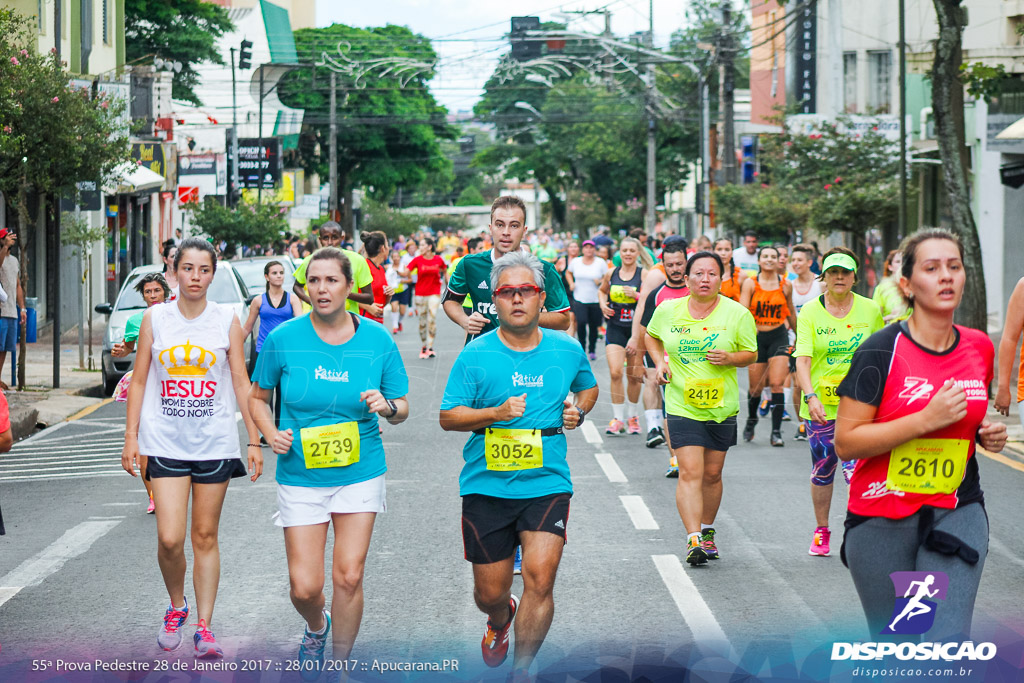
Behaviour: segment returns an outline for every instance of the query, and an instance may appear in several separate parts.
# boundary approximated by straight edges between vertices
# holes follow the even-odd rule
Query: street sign
[[[238,174],[240,188],[257,189],[262,185],[262,189],[273,189],[280,186],[282,169],[281,164],[281,140],[277,138],[263,138],[261,145],[259,138],[239,138],[238,143]]]
[[[199,199],[199,187],[195,186],[179,186],[177,189],[177,201],[179,205],[185,205],[191,203],[198,203]]]

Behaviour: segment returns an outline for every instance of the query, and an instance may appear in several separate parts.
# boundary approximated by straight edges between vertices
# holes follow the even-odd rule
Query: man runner
[[[359,315],[359,304],[374,304],[374,298],[372,288],[373,276],[365,258],[358,253],[341,247],[344,234],[340,225],[333,221],[326,221],[319,229],[320,248],[335,247],[340,249],[351,262],[353,279],[352,290],[346,302],[346,310]],[[294,279],[293,292],[304,302],[304,310],[309,311],[311,302],[306,289],[306,271],[312,254],[304,259],[293,274]]]
[[[466,560],[473,563],[474,595],[478,608],[489,616],[481,645],[484,662],[491,667],[501,666],[508,654],[510,629],[517,614],[512,680],[524,678],[549,629],[554,611],[552,589],[563,549],[572,490],[564,431],[577,427],[597,401],[598,388],[587,357],[576,339],[539,328],[545,298],[545,270],[539,258],[516,250],[496,260],[489,281],[499,325],[498,331],[473,340],[460,353],[450,374],[441,404],[440,425],[446,431],[472,432],[463,452],[465,463],[460,476],[460,493],[463,498],[462,527]],[[511,594],[515,544],[523,545],[523,600]],[[565,397],[574,391],[575,404]]]

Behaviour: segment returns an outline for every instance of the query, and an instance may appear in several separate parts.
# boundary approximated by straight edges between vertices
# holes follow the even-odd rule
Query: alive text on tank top
[[[771,290],[766,290],[761,287],[758,278],[754,277],[755,290],[752,296],[750,304],[750,310],[755,320],[756,325],[760,327],[778,327],[785,322],[789,314],[788,305],[781,280],[777,289]]]

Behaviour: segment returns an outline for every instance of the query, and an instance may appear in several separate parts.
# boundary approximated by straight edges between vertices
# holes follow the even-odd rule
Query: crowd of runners
[[[138,354],[128,389],[124,468],[134,476],[140,467],[155,508],[160,569],[170,599],[156,638],[164,650],[174,650],[193,611],[199,625],[192,639],[197,658],[223,656],[211,627],[219,574],[218,526],[229,480],[260,477],[268,449],[276,459],[277,524],[283,528],[292,603],[306,625],[298,656],[306,680],[321,674],[329,639],[334,661],[350,657],[363,615],[363,574],[376,516],[385,510],[387,461],[379,420],[398,426],[409,416],[407,363],[396,343],[408,315],[417,317],[421,362],[434,362],[437,325],[455,323],[466,336],[443,389],[439,428],[465,434],[460,488],[465,559],[473,565],[473,585],[465,587],[487,619],[481,646],[484,663],[500,667],[515,642],[510,680],[524,680],[553,620],[555,578],[565,545],[572,485],[565,434],[588,420],[607,422],[604,434],[656,448],[666,444],[681,525],[680,556],[694,568],[729,556],[715,530],[728,451],[738,444],[740,414],[746,443],[756,440],[758,421],[770,416],[769,444],[784,446],[783,422],[797,420],[792,439],[808,443],[810,555],[831,555],[830,508],[837,469],[850,488],[842,552],[874,634],[886,626],[894,603],[889,573],[902,570],[945,571],[958,588],[938,617],[939,638],[967,637],[989,534],[975,449],[1002,450],[1006,425],[987,420],[988,386],[998,378],[995,407],[1006,414],[1010,406],[1012,356],[1024,324],[1024,283],[1014,291],[997,375],[989,336],[952,323],[966,284],[962,245],[943,230],[919,230],[887,257],[872,300],[853,291],[872,272],[847,248],[771,243],[750,232],[738,242],[630,233],[617,241],[604,233],[587,240],[528,228],[522,200],[501,196],[492,205],[489,229],[478,237],[416,235],[393,243],[383,233],[362,233],[360,251],[342,248],[344,234],[335,222],[319,228],[319,246],[298,265],[293,292],[283,289],[283,270],[268,263],[266,291],[253,301],[246,321],[205,298],[218,263],[214,248],[200,239],[183,240],[169,266],[177,287],[173,301],[164,276],[151,276],[139,286],[150,307],[136,323],[131,341]],[[185,599],[185,540],[190,530],[193,553],[194,604]],[[242,344],[259,321],[256,358],[246,369]],[[610,400],[599,402],[595,363],[608,368]],[[325,549],[332,530],[331,603],[325,603]],[[248,435],[244,455],[238,442],[237,411]],[[512,593],[516,573],[522,576],[522,594]]]

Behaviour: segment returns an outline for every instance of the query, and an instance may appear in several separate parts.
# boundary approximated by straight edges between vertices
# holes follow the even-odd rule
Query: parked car
[[[279,262],[285,268],[285,281],[283,287],[286,292],[291,292],[294,284],[294,274],[296,267],[290,256],[283,255],[281,256],[272,256],[254,257],[232,260],[231,265],[244,281],[251,296],[257,296],[265,291],[266,283],[264,272],[267,263],[273,261]]]
[[[114,358],[111,354],[113,344],[123,340],[126,323],[130,317],[145,309],[146,305],[140,293],[135,290],[136,283],[145,274],[162,271],[162,265],[149,265],[135,268],[129,273],[114,304],[102,303],[95,307],[96,312],[109,316],[101,354],[101,368],[104,391],[107,395],[112,394],[118,381],[133,367],[135,356],[134,352],[123,358]],[[244,281],[229,261],[219,261],[213,280],[207,295],[208,299],[217,303],[233,306],[241,322],[245,317],[250,296]],[[247,363],[250,353],[250,344],[244,344]]]

